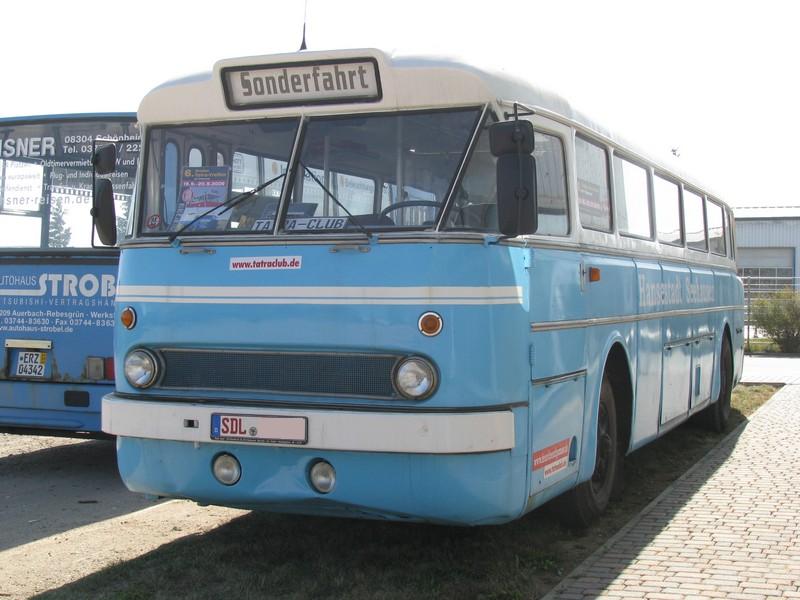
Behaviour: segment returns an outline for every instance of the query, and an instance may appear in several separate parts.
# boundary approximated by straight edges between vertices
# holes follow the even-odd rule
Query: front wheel
[[[588,526],[601,514],[605,511],[622,471],[622,458],[619,451],[614,391],[607,376],[604,376],[601,388],[597,425],[597,443],[595,467],[591,479],[580,484],[563,495],[557,500],[561,521],[569,527],[584,528]]]

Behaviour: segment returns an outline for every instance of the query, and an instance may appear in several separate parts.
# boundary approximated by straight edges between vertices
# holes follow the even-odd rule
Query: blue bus
[[[134,113],[80,114],[0,119],[0,331],[4,357],[0,372],[0,429],[99,433],[101,396],[113,390],[113,360],[112,341],[118,250],[94,246],[90,212],[92,205],[92,144],[97,137],[116,141],[119,150],[117,170],[113,176],[120,229],[124,228],[140,150]]]
[[[103,431],[117,436],[118,462],[123,480],[132,491],[221,505],[283,512],[476,525],[510,521],[556,497],[565,521],[584,526],[602,512],[621,483],[623,457],[694,415],[721,431],[730,413],[730,393],[742,373],[743,292],[735,271],[732,213],[719,197],[583,116],[564,100],[523,81],[445,59],[400,58],[373,49],[279,55],[219,61],[208,74],[165,84],[144,97],[138,112],[144,148],[131,228],[123,241],[116,301],[116,391],[103,399]],[[111,206],[109,189],[97,199],[102,212]]]

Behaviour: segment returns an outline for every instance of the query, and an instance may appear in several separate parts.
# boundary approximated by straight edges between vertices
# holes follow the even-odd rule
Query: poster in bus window
[[[0,190],[3,200],[2,209],[8,211],[40,212],[43,202],[42,196],[44,177],[44,168],[40,163],[11,160],[0,160],[0,181],[2,185]]]
[[[193,231],[214,230],[224,229],[230,213],[218,214],[211,209],[221,205],[228,197],[230,188],[230,166],[205,166],[203,167],[184,167],[181,172],[181,182],[179,190],[180,195],[177,209],[170,228],[174,230],[186,225],[204,213],[209,212],[189,229]]]

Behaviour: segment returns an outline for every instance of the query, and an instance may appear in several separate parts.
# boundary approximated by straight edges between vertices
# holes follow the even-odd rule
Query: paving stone
[[[547,596],[547,600],[600,597],[657,599],[724,598],[751,600],[777,597],[800,598],[800,492],[800,385],[787,385],[753,416],[746,426],[730,436],[617,535],[605,549],[592,556]],[[580,574],[588,572],[594,574],[590,580]]]

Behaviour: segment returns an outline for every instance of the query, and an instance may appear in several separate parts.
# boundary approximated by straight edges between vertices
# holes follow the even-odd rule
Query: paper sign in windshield
[[[219,206],[228,198],[230,181],[230,166],[207,166],[205,167],[184,167],[182,171],[179,200],[177,209],[171,225],[171,230],[184,226],[209,211],[209,214],[201,218],[189,228],[190,231],[219,230],[224,228],[230,215],[226,213],[221,215],[212,210]]]

